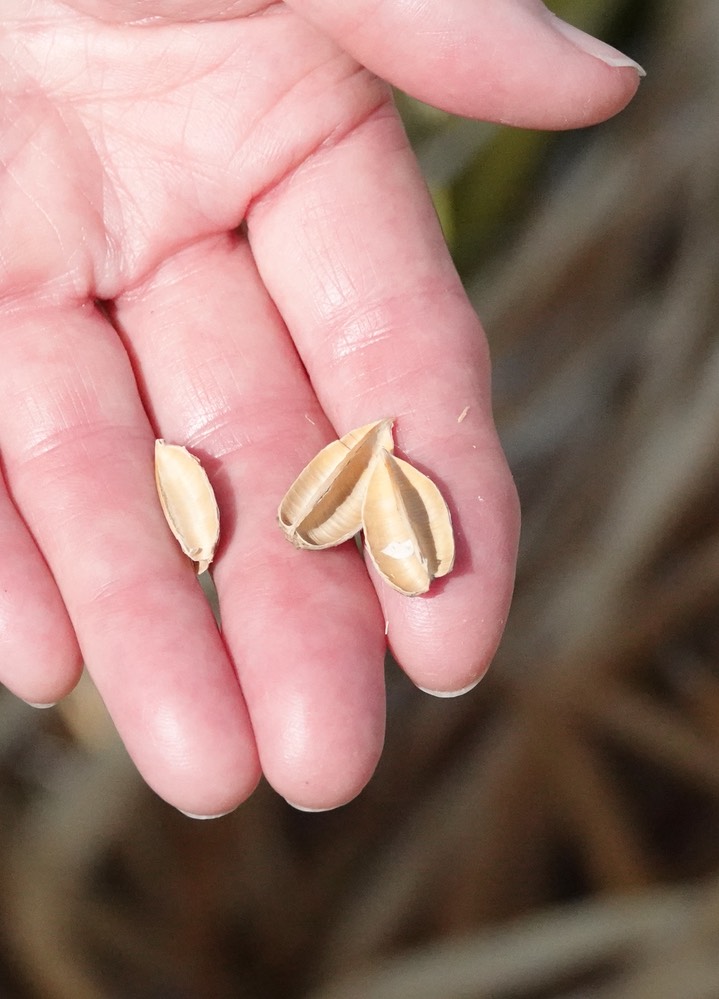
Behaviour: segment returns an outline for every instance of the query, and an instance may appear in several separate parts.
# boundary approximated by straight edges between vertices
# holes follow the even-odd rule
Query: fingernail
[[[461,696],[467,693],[476,687],[479,683],[481,678],[475,680],[465,687],[454,691],[442,691],[432,690],[418,686],[418,689],[429,695],[440,698],[452,698]]]
[[[41,703],[27,702],[28,706],[38,709],[46,709],[54,707],[58,702]]]
[[[182,814],[191,819],[198,820],[207,820],[220,818],[231,813],[235,809],[231,809],[223,813],[209,814],[198,814],[187,812],[181,809],[176,809]]]
[[[324,808],[312,808],[296,804],[288,799],[284,799],[289,806],[299,811],[307,813],[319,813],[333,810],[336,807],[341,807],[339,806],[331,806]]]
[[[645,77],[646,73],[642,66],[625,54],[593,36],[562,20],[550,12],[551,22],[556,30],[579,49],[596,58],[608,65],[614,67],[629,67],[634,68],[640,77]]]

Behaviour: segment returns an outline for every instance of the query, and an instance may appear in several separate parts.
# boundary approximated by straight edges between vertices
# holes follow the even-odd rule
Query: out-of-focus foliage
[[[411,139],[421,161],[448,242],[461,274],[467,279],[483,267],[487,259],[509,246],[517,229],[523,224],[545,185],[549,185],[567,157],[582,143],[582,137],[512,129],[485,123],[461,120],[399,94],[397,100]],[[637,0],[566,0],[548,4],[557,15],[599,37],[610,38],[618,46],[642,56],[640,49],[658,11],[655,5]]]

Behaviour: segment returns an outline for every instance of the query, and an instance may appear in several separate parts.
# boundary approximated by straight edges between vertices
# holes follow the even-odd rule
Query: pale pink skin
[[[294,0],[289,4],[198,0],[4,0],[0,17],[0,329],[0,447],[7,490],[0,491],[0,677],[18,695],[35,704],[55,701],[73,688],[84,658],[129,750],[149,785],[178,808],[201,816],[226,812],[251,794],[262,770],[278,792],[301,808],[328,808],[350,800],[369,779],[381,751],[384,723],[383,659],[386,621],[392,650],[413,682],[435,692],[459,691],[483,675],[499,640],[510,602],[518,529],[516,494],[495,434],[489,404],[489,366],[483,335],[448,256],[426,191],[381,76],[452,111],[539,128],[587,126],[622,109],[637,88],[637,72],[588,55],[555,29],[543,8],[527,0]],[[426,597],[407,599],[369,576],[353,544],[320,554],[295,551],[275,524],[279,499],[306,461],[335,435],[384,416],[396,416],[396,447],[441,484],[457,527],[457,568]],[[167,529],[155,493],[152,465],[155,436],[186,445],[202,458],[217,490],[224,531],[214,570],[225,628],[221,639],[189,563]]]

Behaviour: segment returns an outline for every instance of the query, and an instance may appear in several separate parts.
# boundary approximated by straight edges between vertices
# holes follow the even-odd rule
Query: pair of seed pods
[[[402,594],[413,596],[427,592],[433,580],[450,572],[454,563],[454,538],[449,510],[438,488],[427,476],[393,454],[392,420],[386,419],[367,424],[324,447],[301,472],[279,505],[278,518],[283,533],[297,548],[315,550],[333,547],[351,539],[362,529],[367,551],[380,576]],[[198,572],[204,572],[211,563],[219,536],[219,514],[212,487],[199,461],[184,448],[157,440],[155,450],[155,470],[158,493],[167,522],[184,552],[198,564]]]

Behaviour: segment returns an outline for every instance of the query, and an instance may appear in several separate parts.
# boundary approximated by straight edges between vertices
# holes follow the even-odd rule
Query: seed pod
[[[370,475],[380,453],[392,450],[391,420],[385,419],[364,426],[347,434],[323,448],[303,470],[290,488],[280,504],[278,515],[281,528],[290,541],[298,548],[311,549],[324,549],[340,544],[358,533],[361,526],[363,498]]]
[[[219,536],[219,513],[213,490],[206,473],[198,459],[182,446],[166,444],[164,440],[158,439],[155,443],[155,477],[160,502],[168,524],[184,553],[197,563],[198,574],[206,571],[212,561]]]
[[[380,575],[393,587],[409,597],[425,593],[433,580],[450,572],[454,563],[455,548],[450,513],[438,488],[429,478],[408,463],[384,451],[375,463],[366,491],[362,514],[362,522],[367,550]]]

